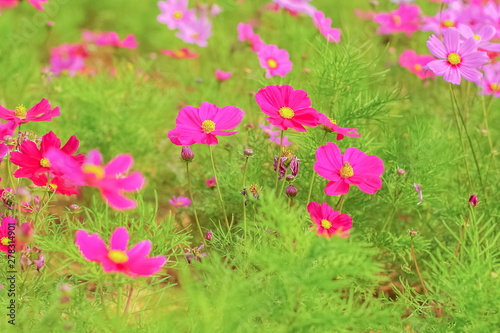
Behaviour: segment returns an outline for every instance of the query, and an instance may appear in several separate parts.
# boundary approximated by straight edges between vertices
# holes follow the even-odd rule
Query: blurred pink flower
[[[420,29],[420,15],[421,13],[419,5],[409,5],[402,3],[396,10],[386,13],[379,13],[374,17],[374,21],[380,24],[380,26],[377,30],[377,33],[382,34],[391,34],[399,32],[405,33],[407,37]]]
[[[208,179],[205,181],[206,185],[210,188],[214,188],[216,185],[216,179],[217,178],[213,177],[209,179]]]
[[[191,201],[188,197],[178,196],[172,196],[172,199],[169,200],[169,203],[174,206],[179,207],[186,207],[191,205]]]
[[[44,10],[43,5],[49,1],[47,0],[27,0],[33,7],[40,11],[42,11]]]
[[[436,59],[429,55],[418,55],[415,51],[411,50],[406,50],[399,56],[399,62],[400,66],[406,68],[411,72],[417,75],[421,79],[428,78],[432,78],[436,76],[431,70],[427,68],[427,64]]]
[[[320,236],[329,238],[335,235],[344,238],[348,237],[350,233],[349,231],[352,227],[352,217],[339,211],[335,211],[326,203],[319,204],[315,202],[310,202],[307,207],[307,209],[313,222],[317,228],[316,232]]]
[[[157,20],[161,23],[166,24],[168,28],[172,30],[180,27],[183,23],[191,21],[195,18],[195,11],[192,9],[188,9],[188,0],[170,0],[166,1],[159,1],[158,6],[162,13],[158,15]]]
[[[292,63],[289,58],[289,55],[287,51],[283,49],[278,49],[277,45],[265,45],[260,48],[257,54],[260,64],[266,71],[265,78],[270,78],[277,75],[283,77],[287,75],[292,69]]]
[[[219,69],[216,69],[215,72],[215,76],[217,80],[217,81],[222,82],[227,80],[232,77],[232,72],[226,72]]]
[[[205,17],[199,18],[194,18],[187,21],[181,23],[179,27],[179,31],[177,32],[176,36],[185,42],[192,44],[196,44],[201,47],[206,47],[208,44],[207,40],[212,34],[212,24],[209,19]]]
[[[197,53],[193,52],[187,48],[181,48],[177,50],[161,50],[161,53],[170,57],[178,59],[189,59],[198,58],[199,56]]]
[[[332,21],[330,18],[326,18],[324,13],[320,11],[315,11],[313,19],[315,26],[326,39],[330,42],[340,42],[341,35],[341,31],[339,29],[331,27]]]
[[[251,46],[252,51],[254,52],[258,52],[262,47],[266,45],[262,40],[260,36],[257,34],[253,32],[253,27],[249,24],[239,23],[237,27],[238,35],[238,40],[242,42],[248,42]]]

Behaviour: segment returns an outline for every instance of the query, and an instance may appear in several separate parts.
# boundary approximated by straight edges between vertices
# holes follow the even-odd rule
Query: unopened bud
[[[287,182],[293,182],[295,180],[295,176],[291,174],[286,175],[286,178],[285,178]]]
[[[399,169],[398,167],[397,172],[399,175],[404,175],[406,172],[404,169],[400,168]]]
[[[181,159],[186,162],[191,162],[194,158],[194,153],[191,148],[187,146],[183,146],[181,152]]]
[[[286,193],[287,196],[291,198],[295,197],[298,193],[298,191],[293,185],[289,185],[286,189],[285,193]]]
[[[417,235],[417,231],[413,230],[409,230],[410,237],[411,235],[412,237]]]
[[[213,234],[210,230],[206,232],[205,237],[206,240],[211,241],[213,238]]]
[[[476,194],[472,194],[474,195],[471,195],[468,201],[469,203],[472,207],[476,207],[478,204],[478,198]]]
[[[248,157],[250,157],[254,155],[253,149],[249,148],[245,148],[247,149],[244,149],[243,154]]]
[[[69,207],[69,209],[73,210],[74,211],[78,210],[79,209],[81,208],[79,206],[75,204],[71,204]]]

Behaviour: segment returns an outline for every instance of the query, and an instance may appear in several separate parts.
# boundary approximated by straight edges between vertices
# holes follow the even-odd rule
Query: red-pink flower
[[[65,179],[58,176],[54,176],[48,179],[46,174],[40,174],[31,178],[34,184],[41,187],[47,187],[48,190],[52,192],[61,194],[69,196],[76,194],[78,194],[78,190],[75,186],[67,184]]]
[[[112,46],[122,48],[134,49],[138,47],[138,43],[136,40],[134,35],[132,34],[127,35],[123,40],[120,40],[119,35],[115,32],[111,31],[99,32],[84,31],[82,34],[83,39],[86,41],[95,43],[95,45],[100,46]]]
[[[435,74],[431,70],[426,67],[428,63],[435,60],[435,58],[429,55],[418,55],[415,51],[407,49],[400,55],[399,62],[400,66],[406,68],[411,72],[417,75],[421,79],[435,77]]]
[[[395,10],[388,13],[379,13],[374,17],[374,21],[380,24],[380,26],[377,30],[377,33],[382,34],[391,34],[399,32],[405,33],[408,37],[415,32],[419,30],[420,26],[420,7],[417,5],[408,5],[403,3]]]
[[[193,52],[187,48],[181,48],[178,50],[161,50],[161,53],[168,56],[172,58],[181,59],[189,59],[198,58],[199,56],[197,53]]]
[[[177,145],[190,145],[196,143],[213,145],[218,144],[218,140],[216,136],[229,136],[237,133],[237,131],[226,131],[234,128],[239,125],[245,112],[234,106],[227,106],[220,108],[213,104],[204,101],[199,108],[191,106],[187,106],[181,109],[176,120],[176,127],[169,132],[168,136],[172,142]]]
[[[14,110],[10,110],[0,105],[0,119],[9,120],[13,120],[19,123],[26,123],[32,121],[50,121],[52,118],[60,115],[59,106],[52,109],[47,99],[42,99],[39,103],[35,105],[28,110],[22,105],[17,106]]]
[[[76,234],[75,243],[86,260],[100,263],[106,273],[115,272],[126,274],[134,278],[138,276],[150,276],[160,271],[161,267],[165,264],[167,259],[163,256],[147,257],[151,253],[152,244],[150,240],[145,240],[138,243],[129,249],[129,234],[126,228],[118,227],[111,236],[109,248],[97,234],[90,234],[84,230],[78,230]]]
[[[35,142],[27,140],[23,142],[20,147],[20,152],[11,152],[11,162],[21,167],[13,173],[16,178],[30,178],[43,173],[51,173],[55,175],[62,175],[51,168],[51,161],[47,157],[47,152],[51,149],[56,149],[72,158],[76,164],[81,165],[84,159],[84,155],[80,154],[72,156],[78,149],[79,145],[79,141],[75,136],[71,136],[65,145],[61,149],[61,140],[51,131],[43,136],[39,148]]]
[[[19,4],[19,0],[0,0],[0,12],[1,14],[1,10],[4,9],[15,7]]]
[[[79,186],[88,186],[98,188],[103,199],[114,209],[119,210],[133,209],[137,205],[135,201],[124,196],[124,193],[131,192],[135,192],[141,189],[145,183],[145,179],[141,173],[137,171],[127,174],[134,163],[133,158],[130,154],[122,154],[117,156],[104,166],[103,164],[101,152],[91,149],[81,166],[70,157],[57,149],[52,148],[47,152],[46,156],[52,164],[53,169],[63,174],[64,177],[68,184]]]
[[[341,35],[341,31],[339,29],[331,27],[332,21],[330,18],[326,18],[324,13],[320,11],[316,11],[314,14],[313,21],[315,26],[326,39],[330,42],[340,42]]]
[[[352,227],[352,219],[349,215],[341,213],[340,211],[335,211],[326,203],[319,204],[315,202],[310,202],[307,207],[307,209],[313,222],[317,226],[317,235],[329,238],[335,235],[344,238],[348,237],[350,233],[349,231]]]
[[[226,72],[219,69],[216,69],[215,72],[215,76],[217,80],[217,81],[222,82],[227,80],[232,77],[232,72]]]
[[[324,126],[328,132],[336,132],[337,134],[336,140],[341,140],[346,136],[355,137],[359,137],[362,135],[358,133],[357,132],[357,128],[345,128],[338,126],[335,120],[328,117],[324,114],[323,113],[319,113],[319,123]]]
[[[210,188],[214,188],[216,185],[216,179],[217,178],[213,177],[209,179],[208,179],[205,181],[206,185]]]
[[[178,196],[172,196],[172,199],[169,200],[169,203],[174,206],[179,207],[185,207],[191,205],[191,201],[188,197]]]
[[[59,46],[51,48],[50,67],[49,71],[53,73],[56,77],[60,75],[63,71],[68,71],[69,76],[73,76],[79,71],[83,71],[85,68],[85,59],[89,57],[89,54],[87,50],[85,45],[79,44],[63,44]]]
[[[292,67],[292,63],[289,58],[289,55],[287,51],[283,49],[279,49],[276,45],[265,45],[260,47],[258,53],[257,53],[261,67],[263,67],[266,71],[265,78],[270,78],[277,75],[283,77],[291,71]]]
[[[304,90],[295,90],[289,85],[271,85],[259,90],[255,96],[257,104],[264,113],[270,117],[265,118],[278,128],[284,130],[291,128],[301,132],[307,132],[303,125],[313,127],[318,125],[318,119],[319,115],[317,111],[311,107],[311,101]]]
[[[316,152],[316,161],[314,165],[314,170],[322,177],[330,181],[325,188],[325,193],[329,195],[341,195],[345,194],[349,191],[350,185],[357,185],[361,191],[370,194],[375,194],[382,186],[381,176],[384,171],[383,161],[375,155],[368,155],[354,147],[351,147],[346,150],[344,155],[342,155],[338,146],[334,143],[330,142],[318,148]]]
[[[0,226],[0,251],[2,251],[6,254],[13,254],[16,249],[15,235],[16,225],[16,219],[6,216],[8,217],[3,217]]]

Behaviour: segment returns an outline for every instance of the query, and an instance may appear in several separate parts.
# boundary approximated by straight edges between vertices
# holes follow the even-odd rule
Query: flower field
[[[160,1],[0,0],[0,178],[0,332],[409,332],[500,332],[500,173],[498,155],[500,128],[500,0],[164,0]]]

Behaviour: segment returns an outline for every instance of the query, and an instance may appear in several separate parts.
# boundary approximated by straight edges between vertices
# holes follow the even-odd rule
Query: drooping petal
[[[100,238],[98,234],[89,234],[84,230],[78,230],[76,234],[75,243],[78,247],[80,251],[85,258],[90,261],[101,261],[102,258],[107,255],[107,249],[104,241]]]
[[[144,258],[143,260],[132,263],[134,264],[129,264],[129,268],[131,272],[137,275],[142,276],[148,276],[156,273],[160,271],[162,266],[166,263],[167,259],[163,256],[158,256],[156,257]]]

